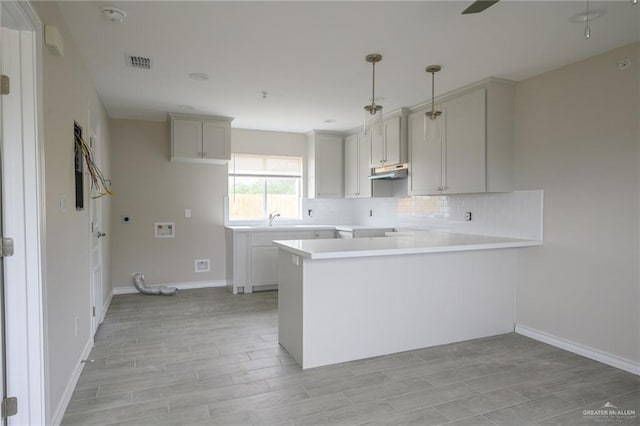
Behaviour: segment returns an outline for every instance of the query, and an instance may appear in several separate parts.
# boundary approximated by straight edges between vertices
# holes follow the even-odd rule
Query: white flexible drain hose
[[[161,286],[155,287],[149,287],[145,285],[144,280],[144,275],[138,272],[132,276],[134,285],[139,292],[146,295],[165,295],[172,296],[178,293],[178,289],[174,287]]]

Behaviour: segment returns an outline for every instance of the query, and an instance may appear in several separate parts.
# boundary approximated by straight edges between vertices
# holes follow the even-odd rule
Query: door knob
[[[102,232],[98,232],[97,234],[97,238],[105,237],[106,235],[106,233]]]

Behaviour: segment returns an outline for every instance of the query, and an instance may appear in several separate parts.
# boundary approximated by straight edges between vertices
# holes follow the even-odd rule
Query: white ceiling
[[[305,132],[311,129],[347,130],[361,125],[364,105],[369,101],[371,86],[371,66],[363,60],[367,53],[381,53],[384,59],[376,67],[377,79],[376,92],[385,111],[418,104],[431,96],[429,79],[423,68],[431,64],[440,64],[444,69],[436,76],[436,95],[490,76],[521,80],[635,41],[639,40],[640,8],[626,1],[591,2],[591,9],[605,9],[607,14],[591,23],[592,35],[590,41],[583,38],[584,25],[569,22],[570,17],[585,10],[585,1],[502,1],[478,15],[459,14],[471,1],[421,2],[380,1],[376,2],[268,2],[143,1],[139,2],[60,2],[60,9],[110,115],[115,118],[166,120],[166,112],[182,112],[178,106],[184,104],[195,108],[189,113],[234,116],[233,127],[272,130]],[[125,65],[125,54],[150,56],[154,62],[152,71],[132,69]],[[125,23],[112,23],[101,17],[100,8],[106,4],[119,7],[127,12]],[[208,73],[212,78],[204,82],[192,81],[187,75],[193,72]],[[267,99],[262,99],[262,90],[269,92]]]

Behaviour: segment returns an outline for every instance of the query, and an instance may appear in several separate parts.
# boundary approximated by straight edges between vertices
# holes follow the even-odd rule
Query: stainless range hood
[[[374,168],[372,173],[369,177],[369,179],[387,179],[385,180],[400,179],[407,178],[408,174],[408,163],[399,164],[393,165]]]

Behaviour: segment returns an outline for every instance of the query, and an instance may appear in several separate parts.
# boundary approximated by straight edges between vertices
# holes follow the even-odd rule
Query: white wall
[[[638,92],[639,60],[637,44],[614,50],[519,83],[516,92],[516,168],[518,189],[544,189],[544,246],[519,251],[517,258],[517,323],[633,362],[640,362],[639,319],[639,167]],[[632,66],[627,70],[618,70],[616,63],[620,58],[631,58]]]
[[[81,354],[90,342],[90,315],[91,309],[90,292],[88,183],[85,179],[85,210],[75,211],[74,194],[74,174],[73,139],[74,119],[83,127],[84,134],[88,135],[89,125],[88,120],[90,108],[101,122],[99,139],[103,145],[103,158],[108,160],[110,139],[108,118],[105,110],[95,91],[93,83],[76,49],[55,3],[51,2],[35,2],[34,6],[43,23],[57,26],[64,40],[64,56],[58,56],[49,48],[43,47],[44,134],[45,158],[46,248],[46,307],[48,315],[47,331],[48,395],[48,406],[49,416],[53,416],[62,409],[65,395],[72,387],[73,373],[79,371]],[[105,246],[103,262],[105,295],[110,294],[109,259],[109,249]],[[109,235],[109,201],[104,204],[105,231]],[[60,197],[66,198],[66,211],[62,212],[60,208]],[[103,166],[106,176],[110,176],[109,164],[106,160]],[[78,336],[75,335],[75,323],[78,317]]]
[[[282,155],[306,157],[306,135],[301,133],[280,132],[244,129],[239,129],[233,128],[231,134],[231,150],[235,153],[251,153],[269,155]]]
[[[115,291],[132,290],[131,274],[143,271],[147,284],[204,283],[221,284],[225,278],[225,256],[223,199],[228,194],[227,165],[170,163],[170,135],[168,123],[120,119],[112,121],[113,146],[112,153],[114,198],[113,203],[112,281]],[[306,138],[304,134],[240,129],[233,128],[231,134],[232,152],[274,155],[292,155],[306,157]],[[172,239],[155,239],[152,224],[163,221],[176,223],[176,236]],[[211,260],[211,272],[194,273],[194,260],[207,258]],[[188,219],[184,217],[184,209],[191,209],[192,217]],[[131,223],[124,224],[121,219],[125,215],[131,217]]]
[[[170,162],[170,131],[168,122],[158,122],[116,119],[111,122],[113,143],[112,156],[114,193],[112,226],[113,232],[112,253],[113,289],[133,289],[131,277],[135,272],[143,272],[147,284],[199,283],[222,283],[225,278],[225,260],[223,214],[223,198],[227,193],[227,165]],[[175,238],[167,239],[154,237],[154,222],[175,222]],[[195,259],[210,259],[210,271],[196,273],[194,269]],[[184,209],[191,209],[192,218],[185,218]],[[122,223],[123,215],[132,218],[129,223]]]

